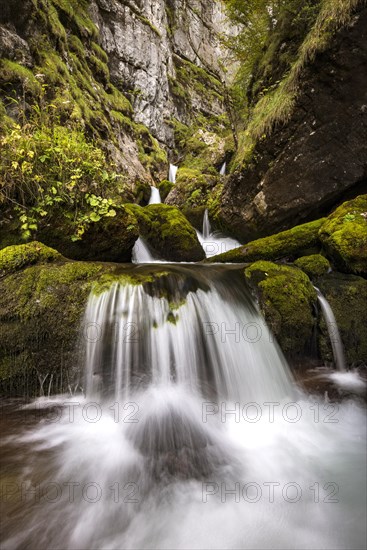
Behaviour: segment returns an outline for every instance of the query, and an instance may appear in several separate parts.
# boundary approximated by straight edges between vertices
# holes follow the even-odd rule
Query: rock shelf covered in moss
[[[16,246],[10,246],[0,250],[0,278],[6,275],[32,265],[37,264],[51,262],[62,259],[62,256],[55,250],[46,246],[39,242],[36,241],[25,244]]]
[[[289,230],[285,231],[247,243],[247,244],[227,252],[213,257],[206,261],[213,263],[220,262],[243,263],[252,262],[260,260],[276,260],[284,258],[291,259],[299,257],[304,251],[320,248],[319,235],[319,231],[326,219],[324,218],[297,226]]]
[[[355,199],[344,203],[333,212],[322,226],[320,230],[320,239],[328,254],[338,269],[343,272],[361,274],[367,274],[367,195],[361,195]]]
[[[280,265],[266,261],[259,261],[246,268],[245,276],[258,295],[260,306],[266,320],[277,339],[284,353],[291,356],[302,355],[310,344],[315,324],[315,319],[313,315],[313,308],[316,301],[316,292],[306,274],[299,269],[291,266]]]
[[[139,231],[137,222],[134,216],[128,210],[122,207],[116,207],[116,215],[113,217],[103,217],[97,222],[90,222],[79,240],[73,242],[72,237],[74,229],[72,225],[67,223],[65,219],[55,219],[47,226],[42,228],[37,234],[38,238],[48,245],[55,247],[65,256],[71,259],[78,260],[106,261],[111,262],[127,262],[131,261],[132,250],[139,235]]]

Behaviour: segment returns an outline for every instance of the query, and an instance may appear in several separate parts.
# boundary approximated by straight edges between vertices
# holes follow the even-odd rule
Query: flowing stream
[[[17,402],[5,402],[0,422],[4,436],[3,454],[1,459],[3,531],[2,549],[77,549],[360,549],[365,548],[366,527],[366,420],[364,407],[352,397],[337,405],[303,393],[294,382],[287,363],[252,299],[239,266],[163,265],[132,267],[133,273],[147,277],[143,286],[114,281],[102,292],[90,294],[82,324],[85,395],[38,400],[22,407]]]

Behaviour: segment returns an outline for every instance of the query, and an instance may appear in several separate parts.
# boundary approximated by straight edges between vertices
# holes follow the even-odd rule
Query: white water
[[[222,176],[226,175],[226,162],[224,162],[221,168],[219,174],[220,172],[221,177]]]
[[[339,372],[346,372],[346,366],[343,343],[340,334],[338,326],[336,321],[335,316],[329,303],[318,288],[314,287],[317,293],[318,300],[326,323],[329,336],[332,347],[334,358],[335,363],[336,367]]]
[[[212,231],[207,208],[204,213],[203,223],[203,227],[202,232],[196,231],[199,241],[203,248],[207,258],[215,256],[219,254],[227,252],[242,245],[236,240],[225,236],[217,231]]]
[[[160,262],[155,257],[153,253],[146,242],[142,237],[140,237],[136,242],[132,251],[132,263],[151,263]]]
[[[64,403],[56,422],[53,410],[35,426],[19,431],[19,422],[5,441],[11,467],[7,475],[42,496],[38,499],[30,493],[28,501],[16,495],[7,502],[2,549],[13,549],[178,549],[365,549],[366,484],[366,422],[364,409],[351,400],[337,407],[295,391],[286,362],[276,346],[236,272],[204,267],[171,271],[171,277],[143,288],[114,284],[104,294],[90,297],[85,316],[87,398],[62,398],[58,402]],[[175,324],[167,321],[170,312],[178,316]]]
[[[145,240],[141,237],[139,237],[134,246],[132,252],[132,263],[150,263],[161,262],[154,254]],[[161,204],[161,198],[159,190],[151,185],[151,194],[149,202],[149,205],[154,204]]]
[[[176,177],[178,169],[178,166],[176,166],[172,164],[170,164],[169,171],[169,178],[168,176],[169,182],[176,184]]]
[[[210,236],[212,231],[211,230],[211,225],[209,219],[209,214],[207,209],[205,209],[203,223],[203,227],[202,234],[204,239],[208,239]]]
[[[151,186],[151,194],[149,202],[149,204],[161,204],[161,198],[160,193],[158,188]]]

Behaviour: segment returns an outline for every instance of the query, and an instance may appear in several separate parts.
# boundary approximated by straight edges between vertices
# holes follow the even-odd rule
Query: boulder
[[[37,233],[37,238],[47,245],[55,248],[66,257],[76,260],[102,261],[109,262],[130,262],[134,245],[139,236],[138,224],[132,213],[122,206],[116,209],[116,217],[103,217],[97,222],[90,222],[80,239],[76,241],[72,240],[72,237],[75,232],[75,227],[72,223],[68,223],[64,218],[57,219],[56,215],[47,225],[40,229]]]
[[[319,233],[321,241],[328,255],[333,261],[338,270],[348,273],[367,274],[367,195],[361,195],[355,199],[344,203],[333,212],[322,226]]]
[[[165,260],[176,262],[193,262],[202,260],[206,257],[204,251],[197,237],[196,231],[185,217],[177,208],[162,204],[155,204],[142,208],[135,205],[129,205],[130,211],[134,213],[138,221],[140,234],[157,253]]]
[[[301,356],[309,349],[315,325],[315,319],[313,313],[316,300],[316,292],[307,275],[297,267],[276,264],[268,261],[259,261],[254,263],[245,270],[245,275],[250,285],[255,291],[258,297],[261,310],[268,324],[278,341],[284,353],[291,357]]]
[[[320,254],[315,254],[311,255],[305,256],[299,258],[295,260],[294,265],[299,268],[307,274],[310,279],[314,280],[323,275],[329,272],[331,269],[330,263],[327,258],[326,258]]]
[[[14,272],[35,264],[45,263],[59,261],[63,259],[61,255],[55,250],[46,246],[39,242],[35,241],[26,244],[10,246],[4,248],[0,250],[0,278]]]

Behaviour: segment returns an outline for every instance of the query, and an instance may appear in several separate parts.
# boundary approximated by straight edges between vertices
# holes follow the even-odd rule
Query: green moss
[[[203,250],[197,238],[196,232],[182,213],[176,208],[162,204],[150,205],[144,208],[139,207],[135,205],[129,205],[130,210],[136,217],[139,223],[139,227],[140,233],[147,241],[164,259],[172,261],[198,261],[203,259],[205,255]]]
[[[311,279],[315,279],[321,276],[326,274],[331,268],[329,261],[325,257],[320,254],[313,254],[315,255],[304,256],[297,259],[294,264],[308,275]]]
[[[160,194],[162,202],[164,202],[170,192],[175,186],[176,185],[167,180],[162,180],[162,181],[158,183],[158,187]]]
[[[346,359],[349,365],[361,363],[367,363],[367,281],[361,277],[351,275],[336,273],[331,273],[320,278],[317,283],[320,289],[330,304],[336,319],[340,333],[341,339],[345,349]],[[324,319],[320,312],[319,317],[319,331],[318,338],[320,355],[326,361],[333,361],[333,357],[328,330]]]
[[[322,242],[328,254],[339,270],[349,273],[357,273],[367,274],[367,195],[361,195],[355,199],[344,203],[333,212],[322,226],[319,233],[321,242]]]
[[[32,71],[17,63],[3,58],[0,62],[0,67],[1,79],[5,85],[20,85],[24,91],[35,96],[39,95],[41,92],[41,85],[32,72]]]
[[[100,45],[95,42],[92,41],[91,43],[91,47],[96,56],[103,62],[106,64],[108,63],[108,56],[107,54]]]
[[[7,247],[0,250],[0,277],[19,270],[31,265],[35,264],[51,262],[62,259],[62,256],[55,250],[46,246],[39,242],[35,241],[25,244]]]
[[[147,284],[148,283],[152,283],[158,278],[167,274],[165,271],[148,273],[140,272],[133,272],[129,271],[124,273],[114,272],[105,274],[97,281],[93,284],[92,291],[94,295],[99,295],[108,290],[115,284],[119,284],[123,286],[128,285],[138,286]]]
[[[211,262],[223,262],[242,263],[251,262],[259,260],[275,260],[283,258],[291,259],[302,255],[302,252],[313,247],[320,248],[319,235],[319,231],[325,221],[325,218],[297,226],[289,230],[253,241],[245,245],[207,260]]]
[[[66,263],[35,265],[0,279],[0,329],[2,337],[0,343],[0,389],[8,395],[39,395],[39,380],[48,375],[47,387],[50,382],[51,393],[64,392],[77,385],[80,374],[80,363],[77,342],[86,302],[93,280],[112,267],[97,264],[66,262]]]
[[[149,19],[143,16],[139,15],[138,16],[139,20],[150,28],[157,36],[161,38],[162,36],[159,30],[153,25]]]
[[[316,293],[311,282],[305,273],[297,268],[264,261],[259,261],[249,266],[245,271],[245,275],[248,281],[258,294],[262,311],[271,329],[277,338],[284,353],[291,355],[298,355],[304,352],[311,340],[315,322],[313,315],[313,306],[316,300]]]

